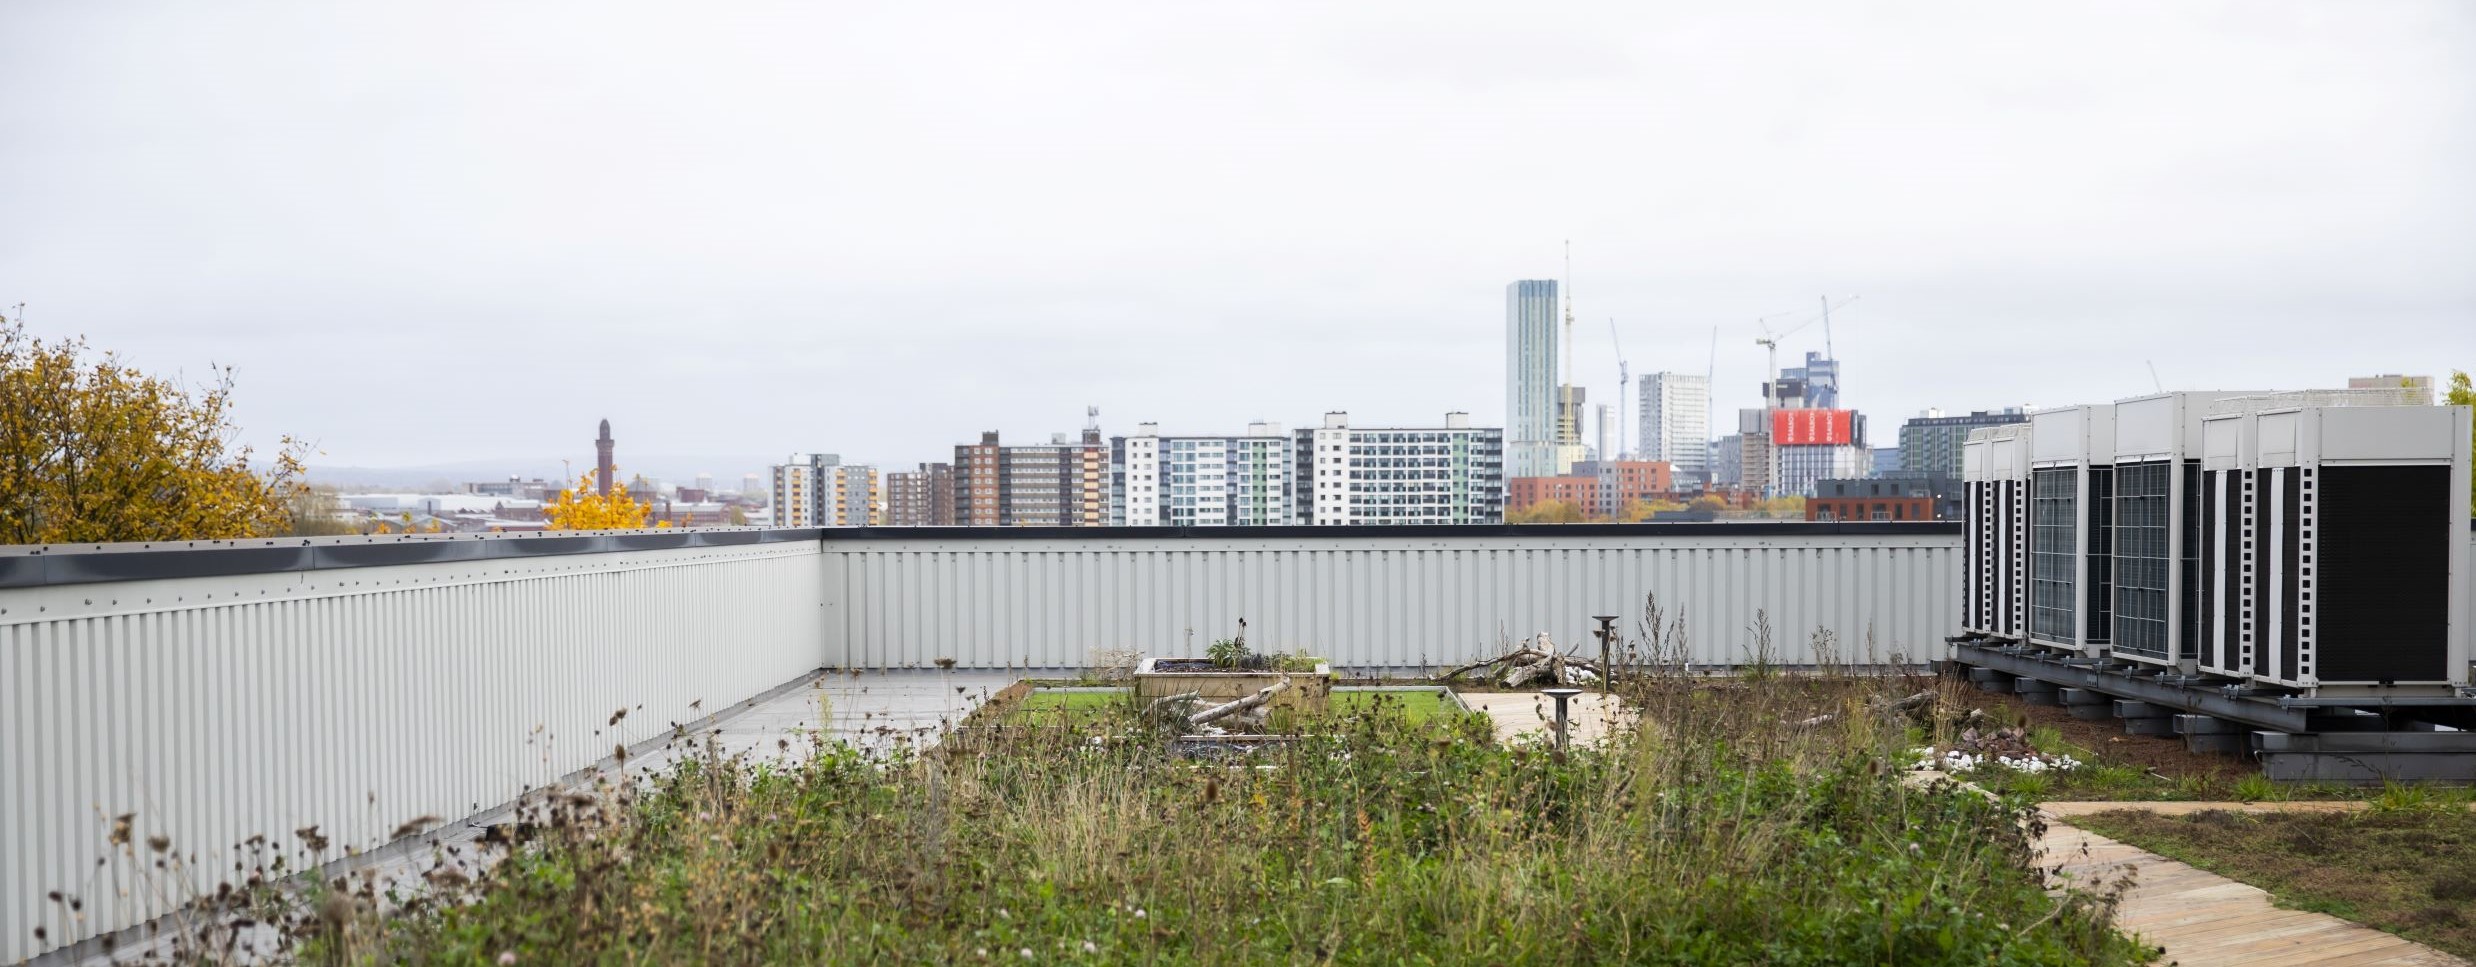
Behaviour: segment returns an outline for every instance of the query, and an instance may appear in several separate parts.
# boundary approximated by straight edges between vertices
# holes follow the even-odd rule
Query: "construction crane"
[[[1611,316],[1610,321],[1612,340],[1615,347],[1620,373],[1620,389],[1617,407],[1619,430],[1617,455],[1603,455],[1603,459],[1620,459],[1626,451],[1626,419],[1625,404],[1628,397],[1630,382],[1629,366],[1621,347],[1621,336],[1616,327],[1615,321]]]
[[[1580,437],[1579,417],[1572,399],[1572,358],[1573,324],[1572,275],[1570,265],[1570,240],[1564,242],[1564,274],[1563,357],[1560,375],[1557,448],[1579,443]],[[1559,467],[1559,474],[1568,469]]]
[[[1764,374],[1765,398],[1766,408],[1776,408],[1775,387],[1779,372],[1776,357],[1779,341],[1819,320],[1825,321],[1827,334],[1829,311],[1856,301],[1855,296],[1834,305],[1825,298],[1821,312],[1807,316],[1784,330],[1774,332],[1770,327],[1770,320],[1796,313],[1784,313],[1758,318],[1757,324],[1764,334],[1753,341],[1767,350],[1767,367]],[[1826,356],[1831,354],[1827,336]]]
[[[1768,319],[1775,317],[1758,318],[1757,324],[1764,334],[1753,341],[1767,350],[1767,361],[1763,379],[1765,409],[1777,409],[1777,393],[1776,384],[1779,372],[1776,363],[1777,348],[1780,340],[1800,330],[1814,321],[1811,317],[1776,333],[1769,327]]]

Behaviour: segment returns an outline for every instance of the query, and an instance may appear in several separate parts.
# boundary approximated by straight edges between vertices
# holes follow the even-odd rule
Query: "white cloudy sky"
[[[157,370],[237,365],[249,435],[317,438],[331,463],[394,465],[488,457],[582,457],[596,417],[647,452],[745,454],[822,448],[885,464],[939,458],[984,428],[1025,439],[1079,426],[1088,403],[1114,432],[1144,419],[1199,433],[1347,408],[1361,421],[1428,421],[1449,408],[1501,420],[1504,284],[1560,274],[1560,243],[1570,238],[1582,326],[1574,359],[1595,400],[1614,392],[1613,316],[1635,370],[1706,368],[1716,325],[1721,410],[1754,403],[1756,318],[1859,295],[1834,321],[1850,401],[1874,414],[1878,438],[1913,410],[2102,400],[2148,390],[2150,360],[2171,387],[2303,387],[2372,371],[2476,369],[2476,4],[2396,2],[1451,5],[1277,4],[177,4],[17,0],[0,7],[0,303],[24,302],[37,331],[80,332]],[[1820,348],[1816,326],[1786,348]]]

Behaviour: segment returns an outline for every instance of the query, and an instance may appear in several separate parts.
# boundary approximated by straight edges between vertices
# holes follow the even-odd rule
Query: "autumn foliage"
[[[110,352],[94,358],[82,338],[48,343],[27,334],[21,320],[0,319],[0,543],[29,544],[225,539],[287,533],[293,525],[293,503],[304,490],[300,457],[306,448],[287,436],[269,471],[251,468],[252,448],[234,443],[232,370],[218,367],[205,387],[196,390],[132,369]]]
[[[608,496],[598,494],[593,471],[588,471],[580,477],[575,487],[563,490],[558,498],[544,509],[548,530],[643,529],[654,511],[651,505],[631,498],[624,484],[614,483]],[[667,521],[655,526],[667,527]]]

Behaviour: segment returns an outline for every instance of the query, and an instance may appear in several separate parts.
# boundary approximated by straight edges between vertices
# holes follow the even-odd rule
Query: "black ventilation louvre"
[[[2015,564],[2018,540],[2015,535],[2018,494],[2016,483],[2009,481],[1998,482],[2000,513],[1996,523],[1998,547],[1998,584],[1997,603],[2000,632],[2007,636],[2019,636],[2021,631],[2018,623],[2019,605],[2017,591],[2018,577]]]
[[[2209,472],[2208,499],[2215,507],[2212,526],[2218,528],[2216,539],[2210,543],[2215,555],[2211,583],[2216,597],[2208,615],[2214,627],[2211,646],[2212,666],[2233,671],[2242,659],[2245,628],[2243,619],[2244,601],[2242,587],[2244,565],[2243,488],[2246,470]]]
[[[2298,567],[2302,559],[2300,548],[2303,535],[2301,489],[2302,472],[2296,468],[2281,468],[2269,472],[2276,478],[2275,489],[2280,507],[2276,523],[2275,547],[2278,556],[2275,581],[2277,634],[2275,643],[2278,655],[2277,678],[2290,681],[2300,680],[2302,672],[2299,662],[2300,634],[2300,584]]]
[[[2089,489],[2086,505],[2088,538],[2086,553],[2088,585],[2084,590],[2087,621],[2084,644],[2104,644],[2112,641],[2113,580],[2113,472],[2111,467],[2091,467],[2086,471]]]
[[[1989,523],[1987,511],[1987,483],[1979,482],[1968,485],[1968,506],[1966,539],[1969,570],[1968,593],[1964,608],[1964,623],[1966,628],[1985,629],[1991,627],[1985,615],[1991,576],[1984,533]]]
[[[2449,492],[2449,466],[2323,467],[2316,471],[2315,642],[2318,678],[2323,682],[2431,682],[2446,680],[2450,541],[2465,538],[2442,526],[2451,500],[2464,498]]]
[[[2183,510],[2181,555],[2182,567],[2177,600],[2181,610],[2179,659],[2190,660],[2198,658],[2198,644],[2202,631],[2202,616],[2207,606],[2202,592],[2201,561],[2205,515],[2203,507],[2200,461],[2188,460],[2181,465]]]
[[[2201,624],[2201,636],[2193,640],[2201,649],[2201,663],[2218,669],[2218,609],[2226,605],[2218,596],[2218,560],[2224,555],[2218,547],[2218,476],[2215,471],[2201,474],[2201,613],[2195,613]]]

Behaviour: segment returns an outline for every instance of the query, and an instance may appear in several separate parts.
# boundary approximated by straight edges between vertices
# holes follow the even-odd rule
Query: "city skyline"
[[[1575,384],[1615,400],[1614,319],[1635,372],[1714,372],[1714,421],[1751,401],[1763,374],[1756,319],[1804,311],[1821,294],[1863,296],[1833,319],[1849,405],[1886,417],[2123,396],[2168,387],[2308,386],[2345,372],[2443,373],[2476,357],[2476,183],[2476,11],[2456,3],[2360,6],[2079,5],[2068,14],[2022,9],[1558,10],[1508,25],[1478,11],[1232,10],[1203,25],[1135,9],[1096,28],[1029,10],[981,8],[963,29],[929,12],[788,10],[706,19],[612,6],[583,29],[552,9],[495,11],[528,44],[509,49],[450,13],[150,6],[138,23],[91,5],[15,5],[0,17],[12,151],[0,159],[0,297],[46,336],[81,333],[147,371],[201,378],[211,363],[238,366],[240,425],[264,454],[287,432],[319,443],[325,464],[399,466],[485,458],[589,458],[572,429],[607,415],[641,453],[773,453],[818,444],[885,466],[914,464],[985,428],[1024,440],[1075,427],[1086,404],[1114,422],[1207,428],[1336,409],[1388,424],[1456,408],[1502,426],[1502,285],[1563,276],[1571,240]],[[1781,345],[1783,363],[1823,344],[1813,326]]]

